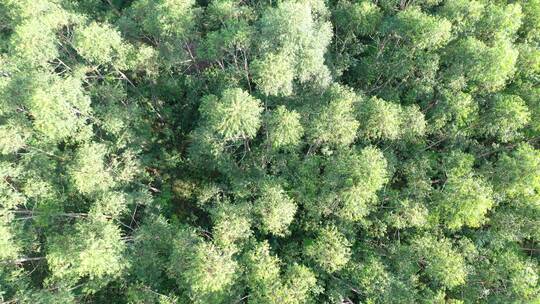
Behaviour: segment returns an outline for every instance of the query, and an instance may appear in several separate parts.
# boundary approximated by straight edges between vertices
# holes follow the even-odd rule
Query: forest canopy
[[[0,303],[130,303],[333,304],[420,303],[540,303],[540,0],[0,0]]]

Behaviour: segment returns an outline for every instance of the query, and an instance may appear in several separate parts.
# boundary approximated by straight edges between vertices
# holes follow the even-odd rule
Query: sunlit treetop
[[[240,89],[228,89],[222,93],[221,98],[211,95],[204,97],[200,110],[201,114],[205,120],[208,127],[226,140],[248,139],[255,136],[261,124],[261,120],[262,106],[260,101],[251,96],[246,92]]]

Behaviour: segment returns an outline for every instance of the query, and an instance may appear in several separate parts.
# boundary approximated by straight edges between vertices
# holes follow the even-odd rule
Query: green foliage
[[[260,47],[262,55],[261,60],[255,63],[256,83],[260,85],[263,93],[269,95],[291,95],[292,85],[291,81],[295,79],[302,83],[312,82],[321,87],[328,85],[330,75],[328,69],[324,64],[324,55],[332,37],[331,26],[325,19],[326,9],[322,3],[318,3],[319,7],[313,6],[317,3],[287,1],[279,3],[277,7],[266,10],[259,21],[260,31]]]
[[[412,227],[422,227],[427,225],[428,221],[428,217],[429,213],[427,208],[421,203],[416,202],[406,199],[407,200],[402,200],[396,203],[395,210],[391,211],[389,215],[388,221],[388,225],[396,228],[397,229],[402,229]]]
[[[265,185],[261,191],[260,198],[254,202],[254,207],[255,217],[259,219],[260,223],[259,223],[261,231],[265,233],[269,233],[280,236],[287,234],[289,225],[290,225],[294,218],[297,208],[296,204],[290,199],[282,188],[278,185]]]
[[[443,160],[445,171],[446,179],[444,184],[439,191],[435,205],[438,209],[438,214],[440,218],[444,223],[446,227],[452,230],[457,230],[464,226],[473,227],[480,227],[485,221],[485,215],[494,205],[493,197],[493,192],[490,186],[482,177],[475,174],[473,168],[474,158],[472,155],[456,151]]]
[[[94,204],[90,210],[90,214],[96,217],[109,217],[116,218],[127,209],[126,197],[123,193],[119,192],[109,191],[111,192],[104,192],[101,196]]]
[[[361,137],[375,140],[380,139],[395,140],[400,136],[401,129],[400,112],[400,106],[376,97],[373,97],[361,104],[358,115],[360,119],[358,120],[363,122],[359,131]]]
[[[3,223],[0,227],[0,260],[10,260],[15,259],[18,257],[20,249],[14,242],[13,235],[9,226]]]
[[[20,24],[14,29],[15,33],[11,39],[10,48],[10,52],[16,55],[19,60],[31,66],[41,65],[45,62],[58,56],[58,50],[55,43],[56,39],[54,31],[54,28],[39,19],[32,19]]]
[[[320,291],[317,287],[317,279],[315,275],[308,267],[300,265],[294,264],[285,272],[284,285],[283,289],[279,292],[277,297],[278,303],[297,304],[309,302],[314,294],[316,294]]]
[[[355,139],[359,123],[355,119],[353,111],[353,106],[356,102],[357,98],[355,94],[346,88],[336,86],[332,86],[327,93],[329,101],[328,104],[323,106],[310,123],[311,124],[309,132],[313,142],[317,144],[328,144],[334,146],[346,146],[352,143]]]
[[[31,134],[31,130],[29,130],[22,125],[12,121],[0,126],[0,151],[3,155],[14,153],[24,147],[28,138]]]
[[[509,41],[504,39],[492,41],[493,46],[490,46],[479,40],[471,37],[468,37],[457,41],[451,48],[448,53],[446,60],[450,66],[448,70],[450,77],[465,77],[469,86],[472,91],[478,91],[493,92],[501,89],[512,75],[515,71],[515,67],[517,60],[518,52]]]
[[[331,273],[335,272],[343,268],[349,260],[351,255],[350,242],[333,225],[319,230],[316,236],[313,240],[308,240],[305,250],[305,255],[309,258],[313,260],[316,265],[326,272]]]
[[[143,31],[157,38],[165,39],[170,38],[183,39],[187,37],[194,26],[194,20],[196,11],[193,7],[195,1],[173,0],[164,0],[156,1],[138,0],[130,7],[132,16],[138,24],[139,23]]]
[[[273,96],[290,96],[293,92],[293,82],[295,75],[291,60],[287,54],[283,53],[277,54],[269,53],[262,59],[254,61],[253,65],[253,70],[255,74],[254,82],[257,84],[258,88],[263,94]]]
[[[249,268],[247,273],[250,291],[250,303],[261,303],[276,304],[281,303],[294,304],[305,303],[309,301],[311,297],[318,292],[316,285],[316,278],[311,270],[307,267],[295,264],[291,266],[281,276],[280,272],[279,259],[271,254],[269,244],[266,242],[259,244],[248,253],[247,257]]]
[[[195,1],[173,0],[161,0],[157,1],[141,0],[136,0],[126,9],[126,13],[121,18],[119,23],[120,27],[132,37],[140,39],[153,46],[158,50],[161,60],[158,64],[168,67],[178,65],[188,60],[192,46],[188,45],[188,41],[194,34],[197,27],[195,23],[199,14],[199,8],[195,8]]]
[[[482,17],[485,7],[484,1],[459,0],[454,1],[445,1],[443,5],[440,9],[440,14],[451,22],[453,31],[458,34],[465,32],[469,34],[473,32],[476,25]]]
[[[227,298],[227,294],[236,277],[238,265],[229,254],[221,250],[213,244],[200,239],[189,231],[181,231],[175,239],[170,257],[168,271],[171,276],[175,278],[180,286],[187,288],[190,299],[195,302],[206,303],[209,301],[216,302],[222,302]]]
[[[527,144],[521,144],[515,151],[510,154],[505,153],[500,158],[496,165],[496,171],[494,175],[494,183],[500,193],[510,198],[533,196],[537,196],[540,185],[540,152],[536,149]]]
[[[345,219],[356,221],[359,220],[369,213],[371,207],[376,201],[376,192],[381,189],[387,181],[387,162],[382,153],[377,149],[373,147],[367,147],[357,153],[349,153],[338,155],[329,161],[324,179],[323,191],[328,194],[327,201],[329,202],[324,207],[323,214],[330,213],[335,213]]]
[[[336,27],[342,32],[347,35],[362,36],[366,36],[374,33],[381,22],[383,15],[380,8],[368,1],[362,1],[355,3],[351,3],[347,1],[340,1],[335,12]]]
[[[34,128],[45,137],[57,142],[62,140],[66,140],[71,137],[77,138],[79,134],[83,138],[87,137],[86,122],[91,110],[90,105],[90,98],[83,93],[82,86],[82,81],[74,77],[64,79],[59,77],[45,74],[35,76],[44,78],[39,80],[39,86],[34,89],[32,95],[28,101],[28,105],[29,111],[34,118],[32,123]]]
[[[122,43],[122,39],[119,32],[112,29],[106,25],[101,25],[94,22],[74,33],[74,41],[73,43],[79,54],[91,63],[100,64],[107,64],[116,60],[114,57],[120,57],[124,51]]]
[[[530,301],[534,302],[537,298],[538,290],[538,284],[537,265],[532,264],[530,259],[512,250],[508,250],[502,253],[495,250],[490,250],[485,252],[488,254],[490,259],[489,263],[479,260],[478,268],[485,270],[476,274],[475,279],[485,280],[483,288],[487,288],[499,291],[494,295],[486,295],[486,301],[504,302],[521,301]],[[470,286],[464,290],[469,293],[476,294],[475,286]]]
[[[540,27],[539,23],[540,17],[540,2],[537,0],[532,0],[530,1],[519,1],[518,3],[521,5],[523,14],[522,25],[520,29],[522,35],[526,40],[535,41],[537,42],[540,37]]]
[[[130,255],[133,260],[131,267],[131,272],[137,280],[155,288],[165,283],[166,279],[165,275],[169,257],[171,253],[174,234],[170,225],[163,217],[158,217],[154,218],[149,218],[137,231],[134,237],[134,244],[130,248]]]
[[[92,285],[89,285],[89,292],[97,291],[93,288],[100,288],[110,280],[119,277],[124,269],[128,266],[126,262],[123,258],[123,253],[125,249],[125,245],[121,238],[120,232],[119,228],[109,221],[105,220],[91,220],[77,223],[74,227],[74,231],[69,231],[54,237],[47,249],[47,262],[52,275],[52,280],[51,284],[68,284],[72,286],[80,279],[85,278],[91,281]]]
[[[441,218],[449,229],[458,229],[463,226],[472,227],[479,227],[484,223],[486,214],[494,205],[491,188],[480,178],[467,174],[462,175],[450,172],[443,189],[439,195],[441,197],[438,206],[440,210]]]
[[[71,167],[70,174],[75,188],[80,192],[84,194],[90,194],[94,192],[107,190],[113,186],[114,182],[110,172],[105,165],[105,156],[107,152],[105,145],[95,144],[82,146],[78,151],[74,162]]]
[[[402,136],[405,140],[412,139],[420,138],[425,135],[426,131],[426,126],[427,124],[424,115],[417,106],[409,106],[402,109],[401,117],[402,125]]]
[[[247,273],[248,282],[253,302],[268,303],[272,303],[272,296],[279,287],[280,271],[279,260],[277,257],[270,255],[270,248],[268,242],[264,242],[259,244],[248,253],[246,259],[249,266]]]
[[[476,25],[477,30],[476,34],[483,39],[487,41],[500,38],[514,38],[522,23],[522,9],[520,5],[516,3],[511,3],[513,4],[503,5],[491,4],[486,6],[484,15],[483,16]]]
[[[433,280],[433,283],[449,288],[453,288],[460,285],[464,284],[466,279],[467,273],[463,257],[453,249],[450,241],[446,239],[437,239],[433,237],[420,237],[413,240],[407,251],[409,251],[413,260],[405,262],[417,264],[412,266],[421,270],[424,275]]]
[[[284,106],[279,106],[267,117],[267,123],[269,142],[273,149],[279,149],[281,148],[286,149],[293,148],[301,143],[301,139],[304,133],[304,129],[300,121],[300,114],[294,110],[290,111]]]
[[[540,182],[540,0],[337,0],[240,1],[236,0],[0,0],[0,303],[189,303],[282,304],[336,303],[537,303],[539,298]]]
[[[200,110],[201,114],[205,121],[208,128],[223,137],[224,140],[231,140],[248,139],[255,136],[261,124],[261,120],[262,106],[259,100],[254,98],[244,91],[240,89],[227,89],[222,94],[220,99],[213,95],[205,96],[201,104]]]
[[[383,26],[383,30],[386,35],[390,34],[394,35],[403,40],[403,43],[414,45],[414,48],[421,49],[426,49],[430,50],[439,48],[447,44],[450,38],[451,24],[447,20],[429,16],[418,9],[413,7],[398,13]]]
[[[467,128],[475,123],[478,118],[478,105],[471,95],[463,92],[454,93],[448,90],[441,91],[441,104],[432,114],[433,123],[432,126],[433,129],[444,128],[451,132],[467,132],[471,133]]]
[[[484,127],[486,135],[495,136],[502,142],[510,141],[519,136],[519,131],[530,121],[530,114],[524,101],[519,96],[511,95],[498,95],[494,97],[489,114],[486,115],[486,122]]]
[[[391,281],[391,276],[387,271],[384,264],[381,261],[374,257],[369,257],[366,261],[350,267],[348,276],[350,280],[361,292],[366,294],[366,299],[376,302],[380,302],[384,301],[385,294],[389,292]]]
[[[214,240],[217,245],[224,250],[234,252],[238,250],[238,244],[250,237],[251,233],[251,223],[247,208],[243,208],[240,206],[231,205],[224,203],[216,207],[213,213],[214,222],[213,233]]]

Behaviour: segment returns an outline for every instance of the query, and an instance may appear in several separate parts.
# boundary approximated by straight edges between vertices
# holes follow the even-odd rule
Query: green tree
[[[120,61],[124,60],[121,56],[125,56],[126,48],[123,43],[122,39],[119,32],[105,25],[101,25],[95,22],[79,29],[75,32],[73,44],[80,55],[90,62],[96,64],[107,64],[114,61]]]
[[[275,8],[266,9],[259,22],[261,59],[255,63],[256,82],[261,88],[262,92],[268,95],[290,95],[292,91],[292,80],[297,80],[302,84],[310,82],[320,87],[328,86],[330,76],[330,72],[324,64],[324,57],[326,49],[330,42],[332,35],[330,23],[326,21],[327,9],[322,2],[300,2],[287,1],[279,3]],[[279,81],[275,78],[280,74]]]
[[[123,256],[125,249],[125,244],[122,240],[120,230],[112,222],[105,220],[90,220],[77,223],[74,227],[74,231],[69,230],[62,234],[54,237],[47,249],[47,263],[52,274],[51,280],[50,284],[61,286],[65,284],[68,286],[74,286],[80,279],[87,279],[87,287],[84,289],[90,292],[94,292],[112,280],[119,277],[128,265]]]
[[[273,149],[281,149],[279,148],[288,149],[293,148],[299,145],[304,132],[304,129],[301,123],[300,114],[293,110],[289,110],[284,106],[279,106],[267,116],[268,140],[269,143]]]
[[[327,144],[333,146],[346,146],[351,144],[356,138],[356,131],[359,125],[354,116],[354,106],[357,101],[357,97],[353,92],[346,88],[338,86],[332,86],[326,94],[329,101],[327,105],[325,105],[313,115],[313,119],[310,123],[309,136],[315,144]]]
[[[282,236],[288,233],[288,227],[294,219],[297,208],[296,204],[294,202],[279,185],[265,185],[261,190],[260,198],[254,202],[254,207],[255,217],[259,219],[259,225],[261,230],[265,233],[270,233],[278,236]]]
[[[343,234],[338,231],[336,227],[332,226],[328,226],[319,230],[313,240],[308,240],[308,241],[305,247],[305,255],[314,261],[314,263],[327,273],[333,273],[343,268],[348,262],[351,256],[351,244]]]
[[[538,285],[540,224],[540,0],[366,0],[204,1],[182,0],[0,0],[0,303],[255,303],[259,304],[358,303],[536,303],[540,297]]]
[[[406,250],[409,252],[411,260],[404,260],[403,263],[412,263],[407,267],[413,267],[415,271],[420,271],[428,278],[431,285],[438,286],[442,286],[450,289],[464,284],[467,276],[467,271],[464,259],[453,247],[451,243],[448,239],[439,239],[429,236],[419,237],[414,239]]]
[[[240,89],[228,89],[223,92],[220,100],[214,95],[205,96],[201,104],[200,111],[202,116],[206,122],[206,126],[211,130],[222,136],[224,140],[230,140],[249,139],[255,136],[261,124],[261,114],[263,110],[260,101],[252,97],[246,92]]]
[[[238,264],[229,253],[223,251],[212,243],[202,240],[191,231],[181,231],[175,240],[170,257],[168,271],[172,277],[176,279],[179,285],[187,288],[188,296],[191,300],[198,303],[216,302],[221,302],[226,301],[228,293],[237,276]]]
[[[486,116],[486,121],[483,127],[484,131],[487,135],[493,136],[503,142],[511,141],[512,140],[519,136],[519,131],[530,121],[530,114],[524,101],[519,96],[511,95],[498,95],[495,96],[490,108],[490,112]]]
[[[390,140],[394,140],[399,138],[401,130],[400,112],[401,112],[400,106],[376,97],[373,97],[363,103],[359,106],[358,115],[359,119],[362,123],[359,130],[359,136],[370,140],[385,139]]]
[[[444,61],[448,63],[449,67],[447,71],[449,77],[464,77],[470,90],[474,91],[489,92],[497,91],[504,87],[507,81],[513,76],[518,56],[518,52],[508,40],[504,39],[499,39],[494,41],[489,45],[475,38],[469,37],[458,40],[450,49]]]
[[[107,190],[114,185],[114,181],[110,171],[106,169],[106,166],[104,160],[106,153],[106,146],[98,144],[92,144],[81,147],[77,153],[77,155],[71,168],[70,173],[75,188],[80,192],[84,194],[90,194],[94,192]]]
[[[324,205],[317,201],[313,207],[324,215],[331,214],[336,214],[344,219],[356,221],[361,219],[369,213],[377,201],[377,193],[384,185],[388,181],[387,162],[382,153],[377,149],[373,147],[367,147],[356,153],[345,152],[332,158],[327,165],[326,172],[323,178],[323,192]]]
[[[451,230],[459,229],[464,226],[473,227],[479,227],[485,222],[486,214],[494,205],[492,190],[482,177],[476,175],[473,170],[474,156],[456,152],[449,156],[447,163],[446,181],[438,196],[440,197],[437,203],[440,219]]]

